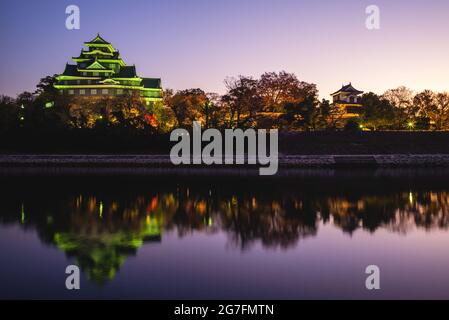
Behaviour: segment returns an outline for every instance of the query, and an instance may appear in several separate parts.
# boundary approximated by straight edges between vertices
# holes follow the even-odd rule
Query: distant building
[[[61,94],[92,97],[103,96],[121,96],[136,93],[145,100],[146,105],[151,105],[153,102],[162,100],[162,94],[161,79],[157,78],[142,78],[137,75],[135,66],[127,66],[121,57],[119,51],[115,50],[111,43],[107,42],[98,34],[91,42],[84,42],[88,50],[82,50],[80,56],[72,58],[76,64],[67,64],[63,73],[57,76],[54,87],[58,89]]]
[[[340,108],[344,114],[343,117],[346,118],[351,118],[359,116],[362,110],[361,98],[361,94],[363,94],[363,91],[360,91],[354,88],[350,82],[348,85],[343,85],[341,89],[331,95],[332,97],[332,103]]]

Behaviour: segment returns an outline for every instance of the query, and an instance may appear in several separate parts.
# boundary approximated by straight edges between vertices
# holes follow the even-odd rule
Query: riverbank
[[[225,170],[230,172],[235,171],[256,169],[260,165],[214,165],[210,166],[202,165],[184,165],[176,166],[172,164],[168,155],[29,155],[19,154],[17,155],[0,155],[0,166],[4,168],[50,167],[95,168],[130,168],[163,169],[181,171],[203,171],[208,172],[221,171]],[[279,157],[279,170],[306,168],[335,168],[344,167],[348,168],[361,167],[385,168],[422,167],[449,167],[449,154],[388,154],[366,155],[286,155],[281,154]]]
[[[115,174],[137,174],[157,176],[236,176],[248,176],[259,175],[259,165],[195,165],[173,166],[168,155],[173,144],[168,135],[158,135],[138,134],[131,137],[114,131],[65,131],[60,134],[51,134],[47,133],[31,134],[20,131],[17,135],[3,136],[0,140],[0,166],[2,173],[16,171],[50,172],[76,174],[96,174],[100,172]],[[277,176],[292,176],[299,175],[298,170],[321,169],[344,169],[364,168],[385,169],[396,171],[402,168],[413,170],[420,168],[449,168],[449,132],[389,132],[281,132],[279,136],[279,170]]]
[[[430,155],[449,154],[449,132],[399,131],[369,132],[318,131],[314,132],[279,132],[279,153],[283,155],[299,156],[334,155],[396,155],[400,154],[423,155]],[[175,142],[170,142],[169,134],[151,134],[143,132],[130,133],[112,130],[74,130],[52,131],[28,131],[24,129],[0,135],[0,154],[8,155],[15,154],[46,154],[50,155],[59,154],[80,154],[147,155],[168,155]]]

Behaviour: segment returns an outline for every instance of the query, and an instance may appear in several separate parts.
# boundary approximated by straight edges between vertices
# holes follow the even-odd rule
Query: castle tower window
[[[91,89],[91,93],[92,95],[96,95],[97,93],[97,89]]]
[[[68,90],[68,94],[71,95],[75,94],[74,93],[74,91],[75,90],[72,89]]]
[[[102,93],[103,95],[107,95],[108,93],[108,89],[102,89]]]
[[[86,93],[84,89],[80,89],[79,92],[80,95],[85,95],[85,93]]]

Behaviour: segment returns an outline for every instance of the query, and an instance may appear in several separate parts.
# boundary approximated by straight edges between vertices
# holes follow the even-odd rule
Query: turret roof
[[[161,79],[159,78],[143,78],[142,80],[142,84],[143,84],[145,88],[151,88],[160,89],[161,87]]]
[[[343,85],[341,89],[332,94],[332,96],[341,93],[347,93],[362,94],[363,92],[356,89],[352,86],[352,83],[347,84],[349,85]]]
[[[92,40],[88,42],[85,43],[94,44],[106,44],[110,45],[111,43],[108,42],[101,37],[99,33],[98,33],[96,37]]]
[[[124,66],[120,68],[120,72],[119,73],[114,75],[114,78],[133,78],[137,76],[136,70],[135,66]]]
[[[65,71],[64,69],[63,75],[68,76],[75,76],[79,75],[79,73],[77,69],[77,65],[66,64]]]

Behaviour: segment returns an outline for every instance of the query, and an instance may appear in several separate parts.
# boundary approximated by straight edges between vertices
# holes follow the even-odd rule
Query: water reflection
[[[196,232],[211,234],[222,232],[227,235],[228,245],[235,250],[250,250],[254,244],[259,243],[266,249],[294,250],[303,238],[316,236],[320,225],[331,224],[349,235],[360,229],[373,233],[380,228],[392,232],[405,234],[416,228],[429,230],[448,229],[449,191],[400,191],[383,194],[349,192],[327,193],[299,190],[287,187],[274,190],[236,190],[232,188],[213,188],[182,186],[160,188],[153,188],[143,191],[137,187],[112,191],[97,190],[81,192],[59,190],[49,194],[39,190],[20,192],[16,190],[4,197],[1,205],[0,218],[1,224],[18,224],[23,228],[36,230],[42,242],[59,249],[75,259],[88,278],[99,285],[112,280],[127,257],[136,255],[139,248],[146,242],[158,243],[164,240],[163,232],[171,232],[182,238]]]

